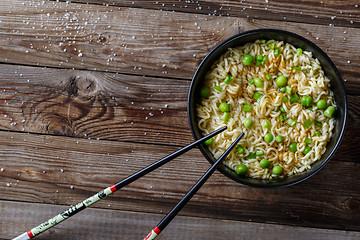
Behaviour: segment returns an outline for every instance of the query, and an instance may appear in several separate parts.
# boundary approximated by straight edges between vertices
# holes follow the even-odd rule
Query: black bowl
[[[220,165],[218,170],[228,177],[238,182],[248,185],[258,187],[275,187],[288,186],[303,181],[316,173],[331,159],[339,145],[345,132],[345,128],[347,116],[347,103],[343,80],[334,64],[331,60],[320,48],[310,41],[296,34],[282,30],[270,29],[259,29],[241,33],[230,38],[217,45],[204,59],[194,74],[190,88],[188,98],[188,115],[190,127],[194,138],[197,139],[201,138],[201,133],[197,126],[196,105],[199,100],[199,93],[204,81],[204,76],[216,60],[230,48],[241,46],[250,42],[261,39],[270,40],[272,39],[286,42],[304,50],[312,52],[314,58],[316,58],[320,61],[322,68],[326,75],[330,80],[331,84],[331,88],[334,93],[337,107],[335,119],[335,125],[331,139],[327,145],[326,152],[322,155],[321,159],[312,164],[311,169],[299,174],[278,179],[264,180],[256,179],[248,177],[240,177],[231,169],[224,165]],[[200,150],[206,158],[212,165],[216,160],[210,151],[205,146],[199,146]]]

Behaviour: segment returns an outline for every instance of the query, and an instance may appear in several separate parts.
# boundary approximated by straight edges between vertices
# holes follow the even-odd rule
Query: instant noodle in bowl
[[[239,175],[262,179],[272,179],[297,174],[311,168],[311,164],[319,160],[326,150],[327,144],[332,135],[334,124],[334,116],[336,109],[334,94],[330,88],[330,80],[325,74],[318,59],[314,58],[311,52],[303,50],[283,41],[269,40],[259,40],[237,47],[229,48],[212,66],[205,75],[204,84],[201,89],[201,98],[196,109],[196,113],[198,120],[197,126],[204,136],[224,125],[228,125],[228,131],[219,134],[206,144],[215,158],[220,156],[242,132],[246,133],[237,147],[223,163]]]

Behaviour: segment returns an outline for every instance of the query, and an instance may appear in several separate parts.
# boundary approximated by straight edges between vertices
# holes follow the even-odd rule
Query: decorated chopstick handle
[[[230,145],[220,157],[206,172],[193,186],[185,195],[176,205],[159,223],[145,238],[144,240],[151,240],[156,238],[160,233],[172,220],[178,213],[201,187],[213,173],[216,169],[235,147],[241,139],[245,134],[241,133],[239,137]]]
[[[152,240],[154,239],[160,234],[161,230],[156,226],[144,239],[145,240]]]
[[[56,225],[79,212],[84,209],[109,195],[125,186],[168,162],[207,140],[223,131],[228,128],[225,126],[219,129],[218,129],[204,137],[195,141],[192,143],[173,153],[139,171],[132,175],[113,185],[96,194],[64,212],[54,217],[34,228],[24,233],[13,239],[14,240],[27,240],[34,237]],[[161,231],[156,227],[153,231],[156,235],[154,238],[151,233],[146,239],[154,239]]]
[[[86,208],[93,204],[109,195],[117,190],[115,186],[113,185],[103,190],[83,201],[74,206],[72,206],[67,210],[50,219],[34,228],[28,231],[13,239],[14,240],[27,240],[32,238],[38,235],[52,227],[67,219]]]

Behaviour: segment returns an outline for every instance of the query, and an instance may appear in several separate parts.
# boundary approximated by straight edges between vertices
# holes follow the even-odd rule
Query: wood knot
[[[48,116],[43,120],[45,123],[46,128],[46,132],[51,134],[58,135],[72,136],[73,134],[73,130],[69,121],[66,117],[60,115],[56,115],[54,114],[49,116]]]
[[[97,87],[98,85],[94,77],[90,76],[77,76],[75,80],[78,89],[78,93],[80,93],[80,95],[94,95],[97,91]]]
[[[98,39],[99,42],[104,43],[108,40],[107,39],[105,36],[100,35]]]
[[[360,201],[358,199],[351,197],[348,199],[347,200],[345,204],[346,208],[352,211],[356,210],[360,208]]]
[[[69,93],[67,94],[72,95],[78,97],[92,97],[96,95],[99,91],[99,85],[97,80],[94,76],[90,75],[77,75],[79,76],[72,77],[68,83],[67,85],[66,83],[65,90]]]

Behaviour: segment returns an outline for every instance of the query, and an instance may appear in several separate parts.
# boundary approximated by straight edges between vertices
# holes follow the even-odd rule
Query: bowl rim
[[[204,58],[201,62],[193,75],[188,93],[187,104],[188,121],[191,131],[193,137],[196,141],[198,139],[195,133],[190,114],[190,108],[191,92],[193,91],[194,85],[195,80],[199,74],[200,69],[211,55],[224,45],[232,41],[237,38],[255,34],[267,32],[271,33],[279,33],[289,35],[309,44],[313,48],[317,50],[328,62],[334,71],[340,84],[344,99],[344,122],[335,145],[328,156],[317,168],[313,169],[299,178],[291,182],[280,183],[270,184],[257,184],[245,181],[235,178],[225,171],[218,167],[217,170],[229,178],[235,181],[249,186],[261,188],[267,188],[284,187],[293,185],[301,182],[309,178],[315,174],[327,164],[333,156],[340,145],[346,130],[348,109],[347,99],[344,82],[338,70],[333,62],[327,54],[319,47],[315,44],[309,40],[297,34],[285,30],[277,29],[259,29],[251,30],[236,34],[232,36],[221,42],[212,49]],[[199,146],[200,151],[210,164],[214,163],[209,157],[202,147]]]

